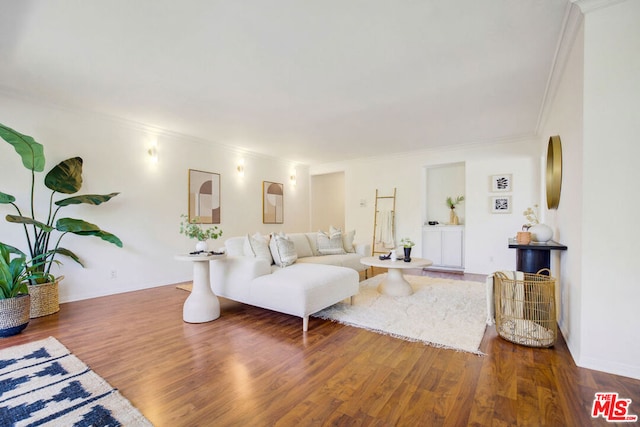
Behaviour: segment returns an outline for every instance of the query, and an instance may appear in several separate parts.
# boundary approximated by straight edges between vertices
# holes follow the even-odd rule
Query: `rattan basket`
[[[31,297],[31,318],[43,317],[55,313],[59,311],[59,283],[63,278],[63,276],[59,277],[53,282],[28,286]]]
[[[529,273],[514,274],[518,279],[509,277],[503,272],[495,272],[494,277],[494,287],[496,330],[501,337],[509,341],[519,344],[532,347],[550,347],[555,344],[557,337],[557,328],[555,294],[555,278],[551,277],[548,269],[542,269],[537,274]],[[545,271],[550,275],[540,274]]]
[[[15,297],[4,299],[0,299],[0,337],[8,337],[20,333],[28,324],[30,320],[30,296],[26,294]]]

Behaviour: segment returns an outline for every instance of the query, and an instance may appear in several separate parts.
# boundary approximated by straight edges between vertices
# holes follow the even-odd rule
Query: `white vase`
[[[206,241],[198,241],[195,248],[196,250],[201,252],[208,251],[208,245]]]
[[[531,233],[531,240],[537,242],[543,243],[549,241],[553,236],[553,230],[548,226],[544,224],[535,224],[527,230]]]

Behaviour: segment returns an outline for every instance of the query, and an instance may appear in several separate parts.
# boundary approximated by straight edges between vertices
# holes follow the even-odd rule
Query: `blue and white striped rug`
[[[0,426],[151,426],[152,424],[118,392],[53,337],[43,340],[0,350]]]

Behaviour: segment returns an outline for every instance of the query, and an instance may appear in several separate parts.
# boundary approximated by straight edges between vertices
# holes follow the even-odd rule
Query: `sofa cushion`
[[[359,289],[358,274],[353,270],[334,266],[322,265],[306,265],[296,264],[287,268],[281,269],[271,274],[259,277],[251,281],[251,297],[247,302],[261,307],[293,315],[304,316],[314,313],[353,295],[357,294]]]
[[[298,258],[313,256],[314,253],[305,234],[303,233],[291,233],[286,236],[292,241],[293,241]]]
[[[246,252],[245,247],[247,241],[246,236],[241,237],[234,237],[226,239],[224,243],[225,247],[226,254],[229,256],[249,256]]]
[[[275,264],[281,267],[286,267],[295,263],[297,259],[297,255],[294,243],[286,236],[282,233],[278,234],[272,234],[269,246]]]
[[[318,252],[317,243],[317,233],[311,232],[307,233],[304,233],[307,239],[309,245],[311,249],[312,253],[313,256],[317,256],[322,255]]]
[[[346,253],[355,253],[356,251],[353,244],[355,236],[355,229],[350,231],[342,234],[343,243],[343,247]]]
[[[330,232],[318,231],[317,236],[317,248],[319,253],[323,255],[343,254],[345,251],[343,245],[342,233],[339,229],[335,229],[331,226]]]
[[[254,257],[266,260],[271,265],[274,261],[269,246],[269,242],[267,237],[258,232],[253,235],[247,235],[245,250],[245,255]]]
[[[300,258],[296,261],[297,263],[312,264],[334,265],[335,266],[347,267],[357,271],[365,271],[368,267],[364,265],[360,262],[361,256],[358,254],[352,254],[324,255]]]

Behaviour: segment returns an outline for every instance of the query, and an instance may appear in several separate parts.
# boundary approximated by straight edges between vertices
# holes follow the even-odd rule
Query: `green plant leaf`
[[[13,283],[12,276],[8,260],[4,258],[4,254],[0,259],[0,282],[3,286],[7,286],[7,289]]]
[[[110,233],[103,230],[98,230],[96,231],[90,231],[80,232],[74,233],[80,235],[89,235],[98,237],[105,241],[109,242],[121,248],[123,247],[122,241],[116,236]]]
[[[112,198],[116,196],[121,193],[116,192],[105,195],[101,195],[91,194],[87,195],[75,196],[68,198],[56,201],[55,204],[59,206],[65,206],[86,203],[84,204],[98,205],[108,201]]]
[[[61,218],[56,223],[56,229],[62,232],[68,232],[79,235],[86,235],[95,236],[114,244],[119,247],[123,246],[121,241],[119,238],[112,234],[102,230],[96,225],[82,220],[70,218]]]
[[[0,124],[0,137],[13,146],[16,152],[21,156],[24,167],[35,172],[43,172],[45,165],[45,160],[43,146],[35,141],[32,137],[22,134],[10,128]]]
[[[28,294],[29,292],[26,280],[17,285],[14,289],[14,293],[13,297],[17,296],[21,294]]]
[[[44,182],[46,187],[54,191],[67,194],[73,194],[80,190],[82,183],[82,170],[83,160],[79,157],[74,157],[61,162],[46,174]]]
[[[13,215],[8,214],[5,219],[9,222],[23,224],[34,225],[40,228],[46,232],[50,232],[55,229],[46,224],[28,217]]]
[[[80,259],[76,254],[69,250],[65,248],[58,248],[55,252],[61,255],[67,256],[83,267],[85,267],[81,260]]]
[[[26,274],[27,265],[25,260],[26,256],[20,251],[14,250],[15,248],[0,242],[0,298],[11,298],[23,293],[28,293],[28,288],[26,287],[27,273]],[[11,259],[10,253],[17,253],[20,255]]]
[[[9,298],[9,292],[10,292],[7,286],[0,282],[0,299],[4,299]]]
[[[15,197],[11,195],[4,193],[0,192],[0,204],[7,204],[12,203],[15,201]]]
[[[55,227],[58,231],[76,233],[80,232],[93,231],[97,231],[101,229],[97,225],[87,222],[83,220],[71,218],[60,218],[56,223],[56,227]]]
[[[9,268],[12,275],[15,278],[19,277],[25,269],[26,265],[24,257],[19,257],[12,259],[9,264]]]
[[[26,254],[24,252],[17,248],[12,246],[5,243],[1,243],[0,241],[0,246],[4,247],[9,253],[11,253],[15,254],[19,256],[22,256],[26,258]]]

